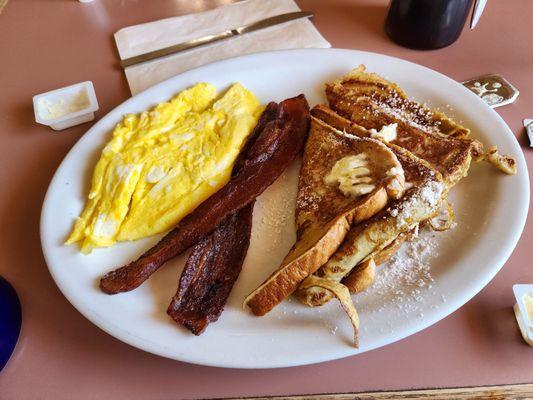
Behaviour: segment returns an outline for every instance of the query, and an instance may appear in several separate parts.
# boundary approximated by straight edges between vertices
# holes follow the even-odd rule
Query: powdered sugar
[[[440,125],[440,121],[434,120],[434,113],[429,109],[413,101],[411,101],[402,97],[395,91],[391,90],[386,98],[384,98],[377,94],[370,96],[376,105],[377,107],[373,112],[377,114],[382,111],[420,130],[428,132],[439,132],[438,126]]]
[[[413,235],[411,240],[405,242],[397,253],[386,263],[378,267],[374,284],[363,292],[352,297],[361,318],[361,341],[365,340],[367,332],[377,333],[394,332],[395,327],[407,320],[412,324],[424,318],[434,310],[445,305],[447,300],[445,294],[438,291],[434,278],[438,273],[439,267],[434,262],[439,256],[439,242],[436,237],[444,234],[434,232],[428,228],[420,228],[420,236]],[[309,308],[300,304],[295,298],[289,298],[279,306],[279,319],[307,318],[322,326],[330,335],[337,335],[341,334],[349,338],[351,331],[345,315],[335,300],[321,307]]]
[[[434,208],[438,203],[442,195],[443,187],[442,183],[437,181],[429,181],[423,184],[413,196],[402,203],[398,209],[393,209],[389,210],[389,214],[394,217],[396,217],[396,222],[398,227],[402,227],[412,222],[413,218],[412,214],[413,210],[421,209]]]
[[[404,243],[401,248],[389,261],[378,268],[375,280],[372,286],[360,295],[353,297],[358,310],[369,310],[368,319],[362,324],[372,324],[374,314],[381,322],[382,318],[375,315],[387,310],[394,309],[405,317],[415,317],[422,318],[425,312],[429,311],[425,305],[427,296],[433,297],[437,294],[432,291],[434,283],[431,265],[438,256],[438,243],[435,239],[437,234],[428,228],[423,228],[419,235]],[[439,303],[434,302],[430,308],[438,308],[438,304],[446,301],[445,295],[441,295]]]
[[[413,240],[405,243],[401,252],[394,255],[389,262],[381,267],[372,288],[379,294],[384,294],[393,290],[396,295],[405,295],[409,294],[416,297],[420,294],[419,289],[431,286],[434,280],[431,275],[430,264],[430,260],[436,256],[436,246],[431,233],[426,232]]]
[[[443,188],[441,182],[432,181],[422,187],[420,191],[420,197],[422,201],[427,203],[431,205],[436,205],[441,197]]]
[[[290,211],[294,209],[294,200],[291,193],[280,190],[274,190],[276,187],[271,187],[268,193],[266,193],[267,201],[260,202],[256,205],[259,209],[257,213],[262,215],[258,221],[261,226],[261,230],[268,233],[270,237],[270,248],[273,249],[280,245],[283,231],[289,226],[291,226],[294,216],[293,212]],[[278,178],[282,182],[287,180],[287,173],[285,172]]]
[[[298,194],[296,202],[296,207],[298,211],[317,211],[319,208],[319,203],[321,198],[309,187],[303,187],[299,190],[302,191]]]

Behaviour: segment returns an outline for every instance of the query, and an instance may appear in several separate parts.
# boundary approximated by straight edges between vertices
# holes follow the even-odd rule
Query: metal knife
[[[272,26],[299,19],[312,17],[314,14],[310,12],[303,12],[301,11],[282,14],[257,21],[253,23],[219,33],[191,40],[164,48],[156,50],[143,54],[121,60],[120,64],[123,68],[140,63],[194,48],[238,36],[255,31]]]

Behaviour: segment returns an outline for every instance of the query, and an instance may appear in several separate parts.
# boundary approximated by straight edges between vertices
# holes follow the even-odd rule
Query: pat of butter
[[[514,306],[515,315],[524,341],[533,347],[533,284],[518,284],[513,286],[513,291],[517,302]]]
[[[528,293],[524,295],[523,296],[523,301],[527,314],[528,318],[532,323],[533,321],[533,293]]]
[[[50,120],[62,117],[68,114],[83,110],[89,107],[89,99],[86,91],[80,91],[76,93],[73,93],[71,97],[66,99],[65,98],[53,99],[41,98],[38,102],[39,111],[41,116],[44,120]]]
[[[395,140],[397,136],[397,123],[392,123],[394,124],[385,125],[381,128],[379,132],[375,129],[370,129],[371,137],[372,138],[376,139],[380,139],[386,142],[389,142]]]
[[[339,190],[346,196],[355,198],[368,193],[375,189],[368,165],[367,156],[364,152],[360,154],[343,157],[335,163],[328,175],[324,178],[324,182],[328,185],[338,185]]]

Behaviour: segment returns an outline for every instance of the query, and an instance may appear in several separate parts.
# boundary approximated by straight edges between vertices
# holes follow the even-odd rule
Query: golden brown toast
[[[382,142],[372,139],[349,135],[335,129],[316,118],[312,118],[309,136],[305,149],[300,174],[296,207],[297,241],[280,266],[264,283],[247,297],[245,302],[256,315],[263,315],[292,293],[303,279],[314,272],[325,263],[337,249],[352,226],[370,218],[386,206],[389,198],[395,199],[403,196],[404,186],[404,178],[401,165],[394,153]],[[333,171],[338,172],[343,165],[347,166],[351,175],[345,181],[332,178]],[[365,189],[362,193],[350,191],[361,186]]]
[[[431,110],[409,99],[400,87],[376,74],[365,72],[364,66],[360,66],[341,79],[326,85],[326,95],[331,107],[336,111],[324,106],[317,106],[312,111],[312,115],[339,129],[364,137],[372,135],[371,130],[379,130],[383,127],[392,124],[396,124],[396,136],[390,143],[403,147],[428,162],[443,175],[444,183],[443,197],[461,178],[466,176],[472,160],[485,160],[507,174],[516,174],[516,166],[513,158],[499,155],[495,146],[484,153],[482,144],[478,141],[469,138],[469,130],[449,118],[445,114]],[[361,289],[360,281],[364,279],[365,274],[357,271],[365,271],[368,275],[370,270],[361,266],[344,278],[343,282],[353,293]],[[397,237],[387,248],[374,255],[379,258],[388,258],[402,245]],[[305,295],[299,290],[299,296],[304,298],[304,302],[308,302],[309,290]]]
[[[447,204],[452,223],[453,214],[446,198],[448,191],[467,174],[472,160],[486,160],[507,174],[517,173],[513,158],[499,155],[494,147],[484,154],[481,142],[469,137],[469,130],[444,115],[408,99],[407,95],[395,84],[375,74],[369,73],[361,66],[341,79],[326,85],[326,95],[331,108],[319,105],[312,110],[312,132],[306,146],[299,184],[296,215],[297,229],[297,242],[286,257],[279,269],[245,300],[255,314],[264,315],[294,291],[302,302],[311,306],[321,305],[336,296],[352,322],[357,347],[359,319],[349,294],[363,291],[373,283],[377,265],[391,257],[419,225],[428,223],[437,231],[448,227],[434,227],[431,220],[440,210],[443,203]],[[360,149],[362,145],[357,138],[375,143],[376,138],[395,155],[401,166],[390,169],[403,171],[405,194],[399,198],[390,193],[399,183],[367,187],[348,206],[345,202],[350,193],[351,183],[337,177],[340,170],[344,175],[351,169],[358,170],[359,164],[340,163],[351,152],[339,151],[338,142],[347,142]],[[383,174],[378,162],[370,166],[376,175]],[[331,138],[335,138],[336,145],[332,145]],[[365,161],[379,157],[365,157]]]
[[[467,174],[472,159],[481,159],[483,154],[481,142],[468,138],[469,130],[450,119],[442,113],[430,110],[415,102],[408,99],[406,95],[397,85],[382,78],[375,74],[365,72],[364,67],[360,66],[341,79],[326,85],[326,95],[331,109],[340,115],[365,128],[378,130],[385,125],[397,123],[397,137],[391,143],[401,146],[427,161],[443,175],[447,191]],[[324,110],[318,109],[317,114]]]
[[[400,199],[391,201],[387,207],[370,219],[352,228],[339,248],[330,258],[314,275],[320,278],[339,283],[359,264],[371,258],[376,257],[397,239],[399,235],[408,233],[421,222],[432,218],[440,209],[445,186],[441,174],[428,163],[403,148],[394,145],[390,145],[403,167],[406,183],[410,187]],[[297,297],[307,305],[316,306],[326,303],[335,296],[333,292],[317,286],[311,287],[305,281],[301,283],[306,288],[297,290]],[[353,290],[358,291],[356,280],[352,278],[352,284]]]
[[[366,72],[366,68],[363,64],[351,71],[344,77],[330,84],[326,84],[326,94],[331,106],[331,101],[353,101],[360,97],[368,97],[374,100],[379,104],[385,105],[394,110],[398,117],[405,120],[414,125],[418,125],[423,128],[440,134],[454,137],[465,138],[469,136],[470,130],[459,124],[442,113],[428,108],[414,101],[410,100],[405,92],[396,84],[383,78],[375,73]]]

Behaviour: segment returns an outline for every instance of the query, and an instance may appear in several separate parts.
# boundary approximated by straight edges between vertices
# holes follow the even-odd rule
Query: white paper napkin
[[[263,51],[297,48],[327,48],[331,46],[308,19],[300,19],[201,47],[125,68],[125,71],[132,95],[168,78],[190,69],[215,61],[241,55]],[[204,12],[183,16],[170,18],[124,28],[115,33],[114,37],[121,59],[127,58],[208,35],[218,33],[276,15],[301,10],[293,0],[245,0]]]

